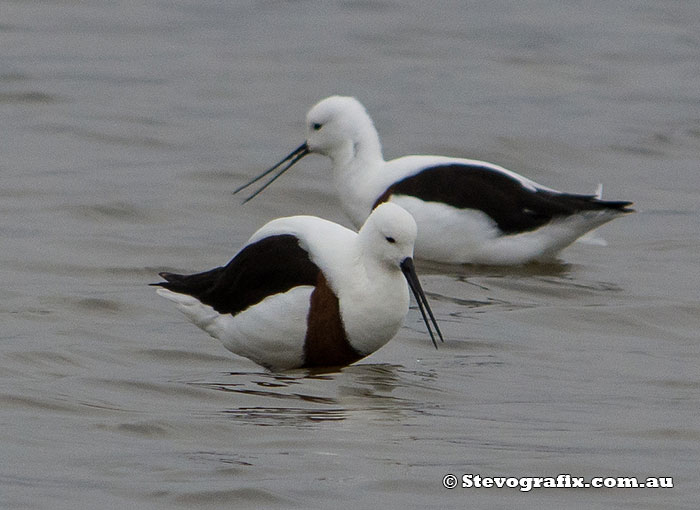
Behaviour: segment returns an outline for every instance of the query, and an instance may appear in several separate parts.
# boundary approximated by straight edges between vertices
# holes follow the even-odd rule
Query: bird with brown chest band
[[[357,233],[332,222],[309,216],[297,216],[273,220],[258,230],[228,264],[205,272],[188,275],[160,273],[166,281],[155,284],[160,295],[174,302],[191,321],[214,337],[219,338],[227,349],[272,370],[312,367],[344,366],[371,354],[388,342],[398,331],[408,310],[410,288],[414,295],[433,342],[442,336],[416,275],[412,260],[417,225],[409,214],[396,204],[384,204],[376,209]]]

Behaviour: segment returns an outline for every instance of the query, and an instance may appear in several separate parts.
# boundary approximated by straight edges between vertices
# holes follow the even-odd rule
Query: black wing
[[[414,176],[408,177],[390,186],[377,201],[375,207],[394,194],[409,195],[425,201],[441,202],[462,209],[474,209],[482,211],[494,220],[503,234],[512,234],[534,230],[558,217],[569,216],[578,212],[610,209],[625,212],[632,212],[626,208],[633,203],[624,201],[601,201],[593,195],[568,194],[541,190],[532,191],[515,178],[484,166],[464,164],[449,164],[427,168]]]
[[[299,246],[298,238],[290,233],[268,237],[244,247],[227,265],[197,274],[185,275],[164,272],[159,275],[167,281],[154,284],[175,292],[193,296],[203,303],[213,307],[218,313],[234,315],[258,303],[268,296],[285,292],[297,286],[316,284],[320,269],[311,261],[307,252]]]

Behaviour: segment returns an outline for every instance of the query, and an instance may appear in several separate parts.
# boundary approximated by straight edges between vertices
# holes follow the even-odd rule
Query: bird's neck
[[[334,168],[344,168],[355,167],[360,164],[381,161],[383,162],[382,148],[376,131],[374,130],[357,137],[344,139],[343,143],[334,148],[328,155],[332,159]]]
[[[393,337],[401,325],[408,310],[409,300],[407,283],[401,272],[397,271],[388,274],[385,268],[376,261],[362,257],[357,272],[353,277],[352,284],[347,286],[345,301],[353,303],[352,307],[342,308],[343,299],[341,299],[341,312],[351,345],[360,353],[373,353]]]
[[[374,195],[382,192],[377,188],[376,183],[384,163],[381,146],[377,138],[368,137],[358,141],[349,141],[331,155],[335,183],[338,195],[345,211],[350,217],[356,227],[360,227],[370,213],[375,199]]]

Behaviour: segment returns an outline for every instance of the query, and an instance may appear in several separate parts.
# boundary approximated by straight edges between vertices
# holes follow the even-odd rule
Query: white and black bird
[[[434,344],[442,336],[415,272],[412,258],[417,226],[410,214],[395,204],[384,204],[373,211],[358,233],[332,222],[311,216],[297,216],[275,219],[258,230],[227,265],[197,274],[183,275],[163,272],[159,275],[167,281],[156,283],[158,294],[172,301],[195,324],[221,341],[227,349],[272,370],[315,367],[345,366],[376,351],[397,334],[409,308],[409,286],[412,290]]]
[[[268,182],[246,200],[250,200],[307,154],[316,153],[328,156],[331,160],[337,194],[345,211],[356,226],[360,226],[378,204],[389,201],[400,205],[413,215],[419,229],[415,247],[416,257],[446,263],[470,263],[500,265],[514,265],[537,261],[554,260],[560,251],[591,230],[629,211],[630,201],[602,201],[600,190],[592,195],[564,193],[545,187],[502,167],[483,161],[428,155],[413,155],[385,161],[378,134],[370,117],[361,103],[352,97],[331,96],[314,105],[306,116],[306,141],[274,167],[237,189],[236,193],[280,168]]]

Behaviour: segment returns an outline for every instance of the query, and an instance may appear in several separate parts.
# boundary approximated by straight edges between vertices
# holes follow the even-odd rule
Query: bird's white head
[[[366,267],[374,266],[375,276],[379,276],[375,282],[376,285],[383,285],[388,282],[379,275],[402,273],[415,298],[434,345],[437,347],[436,336],[442,340],[442,335],[421,286],[415,271],[412,257],[417,233],[417,228],[415,220],[406,210],[395,204],[388,202],[380,205],[372,212],[359,232],[358,237],[359,244]],[[408,308],[408,291],[404,284],[405,307]],[[434,328],[435,332],[431,329],[431,322]]]
[[[271,173],[277,171],[267,182],[245,200],[247,202],[259,194],[294,165],[308,154],[317,153],[330,157],[337,175],[365,175],[361,172],[370,172],[383,162],[383,158],[378,134],[371,119],[362,104],[353,97],[331,96],[317,103],[307,114],[306,141],[275,165],[235,190],[234,194],[242,191]],[[366,214],[363,206],[363,213],[356,216],[364,218]]]
[[[308,111],[306,118],[306,143],[310,151],[325,155],[339,162],[346,162],[364,154],[371,157],[381,156],[381,147],[378,135],[371,118],[362,104],[356,98],[341,96],[331,96],[319,102]]]
[[[404,261],[412,258],[417,232],[417,227],[414,219],[404,208],[392,203],[383,203],[372,212],[359,232],[359,239],[363,253],[368,257],[385,267],[398,270]]]

